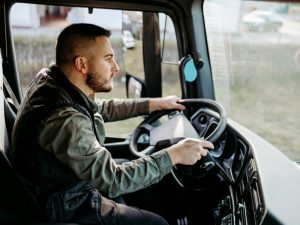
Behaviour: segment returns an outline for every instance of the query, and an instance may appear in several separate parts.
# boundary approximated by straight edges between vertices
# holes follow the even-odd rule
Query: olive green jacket
[[[146,187],[159,181],[172,170],[172,163],[168,153],[163,150],[159,152],[119,165],[113,160],[109,151],[103,146],[105,138],[104,122],[120,120],[149,113],[149,104],[148,99],[130,100],[101,100],[97,99],[93,102],[87,99],[94,107],[94,121],[97,132],[94,132],[91,120],[85,115],[72,107],[66,106],[57,109],[52,113],[41,121],[38,127],[38,144],[48,151],[54,153],[57,158],[66,165],[81,179],[89,182],[95,187],[104,195],[110,197],[115,197],[127,193],[133,192]]]

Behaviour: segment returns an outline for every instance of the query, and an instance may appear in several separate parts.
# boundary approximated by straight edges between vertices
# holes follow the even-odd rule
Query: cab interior
[[[160,97],[174,91],[172,87],[177,87],[175,94],[183,98],[182,102],[187,108],[184,112],[172,111],[151,114],[147,117],[132,121],[129,135],[121,135],[114,130],[107,136],[105,146],[117,161],[131,160],[151,153],[178,141],[178,138],[193,137],[203,137],[213,141],[215,148],[210,152],[209,157],[198,162],[193,166],[175,166],[171,174],[164,177],[162,181],[142,191],[122,196],[125,203],[155,212],[163,216],[171,225],[206,224],[250,224],[300,224],[298,188],[300,184],[299,168],[273,146],[251,131],[228,117],[222,104],[215,100],[215,85],[212,75],[212,57],[209,53],[204,21],[202,0],[169,1],[165,0],[146,0],[142,2],[135,0],[118,1],[90,0],[84,2],[77,0],[69,1],[65,0],[45,1],[39,0],[1,1],[0,37],[1,57],[0,84],[1,90],[0,105],[1,137],[0,148],[0,172],[2,181],[0,187],[0,224],[48,224],[43,218],[43,213],[35,198],[27,187],[25,182],[16,172],[9,162],[8,154],[11,143],[10,136],[18,106],[24,96],[23,78],[19,71],[19,67],[25,67],[24,73],[26,73],[26,60],[24,65],[16,62],[21,51],[16,48],[15,34],[22,34],[24,27],[16,25],[16,31],[12,27],[12,11],[23,5],[61,6],[70,13],[72,8],[79,9],[80,16],[95,15],[102,10],[110,9],[120,16],[122,29],[132,29],[136,42],[134,47],[122,46],[122,41],[116,43],[116,55],[125,68],[122,75],[117,80],[117,91],[122,89],[124,97]],[[140,21],[130,24],[126,15],[131,15],[130,12],[135,12],[139,19],[142,18],[143,26],[138,28]],[[139,48],[139,55],[135,58],[143,61],[128,61],[131,53]],[[55,16],[55,11],[39,21],[47,25],[47,19]],[[76,10],[68,18],[70,23],[76,22]],[[46,29],[33,29],[33,32],[51,32]],[[123,123],[117,127],[121,131],[126,124]],[[180,134],[176,133],[174,127],[179,127]],[[75,224],[73,223],[55,223],[59,224]],[[166,79],[171,85],[165,84]],[[137,72],[131,72],[137,67]],[[278,176],[274,180],[274,173]],[[57,7],[45,8],[52,9]]]

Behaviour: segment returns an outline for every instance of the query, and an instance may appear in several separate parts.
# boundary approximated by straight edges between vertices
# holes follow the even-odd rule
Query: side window
[[[293,3],[283,3],[256,1],[238,1],[206,0],[204,4],[204,16],[208,41],[209,50],[217,100],[223,103],[230,117],[245,126],[249,128],[270,142],[290,158],[295,160],[300,158],[300,144],[299,140],[300,132],[300,106],[299,101],[300,87],[300,31],[300,5]]]
[[[25,93],[27,88],[34,76],[41,68],[46,67],[55,60],[55,46],[56,38],[62,27],[60,26],[53,26],[54,20],[49,18],[55,15],[58,18],[66,17],[67,8],[61,11],[58,7],[41,5],[27,4],[22,4],[18,3],[13,5],[10,15],[11,32],[13,36],[15,54],[21,86],[23,94]],[[54,21],[60,20],[58,19]]]
[[[55,61],[55,47],[56,39],[63,28],[70,24],[82,22],[95,24],[111,30],[112,34],[110,38],[115,55],[115,58],[120,68],[119,74],[114,79],[114,87],[112,91],[108,93],[97,93],[96,96],[103,99],[110,98],[126,98],[126,74],[130,74],[142,80],[145,80],[143,56],[143,12],[139,11],[130,11],[103,9],[97,8],[90,9],[81,7],[71,7],[52,5],[42,5],[18,3],[14,4],[10,13],[11,28],[16,56],[17,66],[23,93],[25,93],[31,81],[37,72],[42,68],[48,67],[50,63]],[[162,48],[162,84],[164,96],[175,94],[181,97],[180,82],[178,72],[178,50],[174,26],[171,18],[160,12],[159,17],[160,36]],[[140,117],[122,121],[106,123],[106,133],[110,136],[126,137],[131,134],[136,125],[144,118]]]
[[[131,48],[124,43],[124,39],[122,35],[122,28],[123,14],[122,10],[98,9],[94,8],[91,14],[88,8],[42,5],[16,3],[12,8],[10,15],[11,27],[19,76],[22,90],[25,93],[31,81],[37,72],[42,68],[48,67],[51,62],[55,62],[55,49],[56,39],[63,28],[70,24],[75,23],[83,22],[96,24],[111,30],[112,34],[110,38],[112,46],[114,50],[116,61],[120,68],[119,75],[115,77],[114,84],[114,88],[112,92],[107,94],[102,93],[98,93],[96,97],[103,98],[126,98],[125,75],[126,74],[123,59],[124,57],[128,61],[126,54],[131,54]],[[127,120],[124,124],[106,123],[106,129],[108,134],[116,134],[119,136],[126,135],[131,132],[137,122],[133,123]],[[136,40],[136,50],[141,52],[139,40]]]
[[[10,13],[11,28],[13,39],[20,81],[23,92],[24,94],[30,82],[35,75],[40,69],[49,66],[50,62],[55,62],[55,46],[57,37],[63,28],[70,24],[82,22],[95,24],[111,30],[112,34],[110,38],[112,46],[115,52],[116,61],[120,67],[120,71],[119,76],[116,77],[116,83],[122,82],[122,77],[124,73],[122,58],[122,43],[121,39],[122,19],[122,10],[97,9],[93,9],[91,14],[87,8],[72,7],[16,3],[14,4]],[[121,86],[117,85],[120,94],[119,97],[126,97],[125,85]]]

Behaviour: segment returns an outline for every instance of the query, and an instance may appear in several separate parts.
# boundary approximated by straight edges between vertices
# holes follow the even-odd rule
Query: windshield
[[[293,3],[284,3],[248,1],[222,0],[206,0],[204,4],[204,15],[212,70],[216,95],[216,99],[224,105],[230,118],[245,126],[265,139],[275,146],[291,159],[296,160],[300,159],[300,77],[300,5]]]

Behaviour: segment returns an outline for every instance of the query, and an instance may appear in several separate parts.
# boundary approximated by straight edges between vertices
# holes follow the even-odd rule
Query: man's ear
[[[88,70],[88,67],[87,58],[82,56],[76,56],[74,60],[74,65],[77,70],[83,74],[86,74]]]

